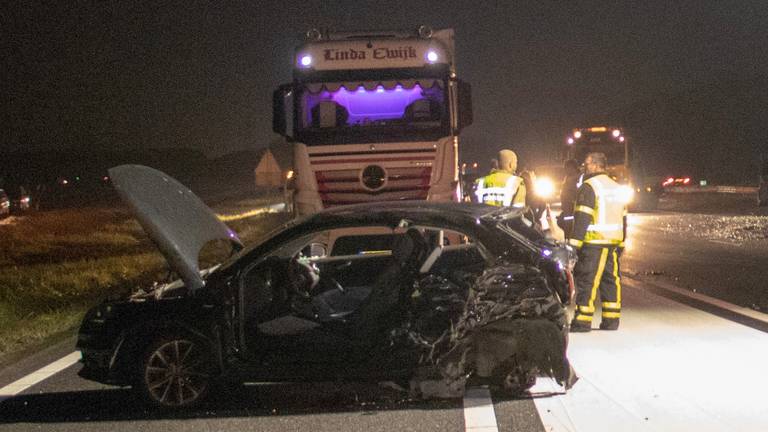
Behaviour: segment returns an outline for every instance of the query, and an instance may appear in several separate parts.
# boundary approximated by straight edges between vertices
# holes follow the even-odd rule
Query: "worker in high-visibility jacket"
[[[584,163],[585,172],[583,181],[578,190],[574,210],[574,226],[568,243],[578,250],[578,260],[574,269],[574,278],[576,285],[576,311],[570,327],[571,332],[587,332],[591,330],[597,296],[599,291],[601,306],[600,330],[618,330],[621,310],[621,286],[619,261],[626,236],[626,225],[627,205],[631,195],[626,186],[620,185],[605,173],[606,159],[604,153],[591,153],[586,156]]]
[[[499,152],[498,161],[498,169],[493,169],[488,175],[477,180],[475,194],[478,202],[496,206],[510,206],[520,208],[525,207],[525,200],[526,190],[522,178],[516,174],[517,166],[517,157],[514,151],[508,150],[503,150]]]

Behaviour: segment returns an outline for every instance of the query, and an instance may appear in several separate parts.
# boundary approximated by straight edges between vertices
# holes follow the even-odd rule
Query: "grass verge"
[[[167,272],[165,261],[134,219],[125,210],[105,209],[72,209],[37,213],[23,218],[13,224],[0,226],[0,361],[30,347],[37,345],[56,334],[61,334],[78,326],[86,310],[106,298],[122,296],[162,278]],[[285,220],[284,214],[263,214],[227,223],[239,233],[244,243],[249,244]],[[249,201],[247,205],[264,205],[256,201]]]

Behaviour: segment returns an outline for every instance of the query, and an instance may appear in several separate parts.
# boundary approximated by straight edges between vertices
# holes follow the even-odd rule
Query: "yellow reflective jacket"
[[[498,206],[511,206],[521,208],[525,207],[525,197],[526,191],[525,186],[521,177],[504,171],[493,171],[488,175],[477,180],[477,187],[475,193],[478,201],[489,205]]]
[[[583,183],[579,191],[574,210],[576,216],[572,238],[568,242],[574,246],[579,247],[583,244],[602,245],[611,245],[622,246],[625,238],[625,220],[627,212],[626,205],[626,199],[621,186],[605,174],[601,173],[588,178]]]

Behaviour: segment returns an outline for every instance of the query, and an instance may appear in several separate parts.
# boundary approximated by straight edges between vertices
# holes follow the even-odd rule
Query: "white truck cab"
[[[326,32],[314,30],[308,32],[306,41],[295,50],[293,82],[280,86],[274,93],[274,131],[286,137],[293,150],[293,174],[287,189],[289,205],[300,215],[339,205],[377,201],[410,200],[457,201],[460,196],[458,177],[458,137],[460,130],[472,123],[470,86],[458,79],[455,71],[453,29],[432,30],[423,26],[414,31]]]

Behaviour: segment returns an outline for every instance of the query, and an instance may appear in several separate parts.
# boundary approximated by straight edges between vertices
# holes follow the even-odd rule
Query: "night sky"
[[[757,149],[767,144],[768,2],[764,0],[716,1],[568,2],[454,1],[343,1],[193,2],[49,2],[19,1],[1,11],[2,93],[2,148],[16,150],[188,147],[201,150],[210,156],[264,147],[275,137],[271,131],[271,93],[277,85],[290,80],[293,49],[311,27],[341,29],[414,28],[421,24],[456,29],[458,75],[473,85],[475,122],[462,137],[462,159],[486,162],[503,146],[518,150],[524,162],[544,158],[564,140],[571,127],[593,124],[625,125],[658,173],[684,169],[698,173],[721,170],[736,178],[755,167]]]

